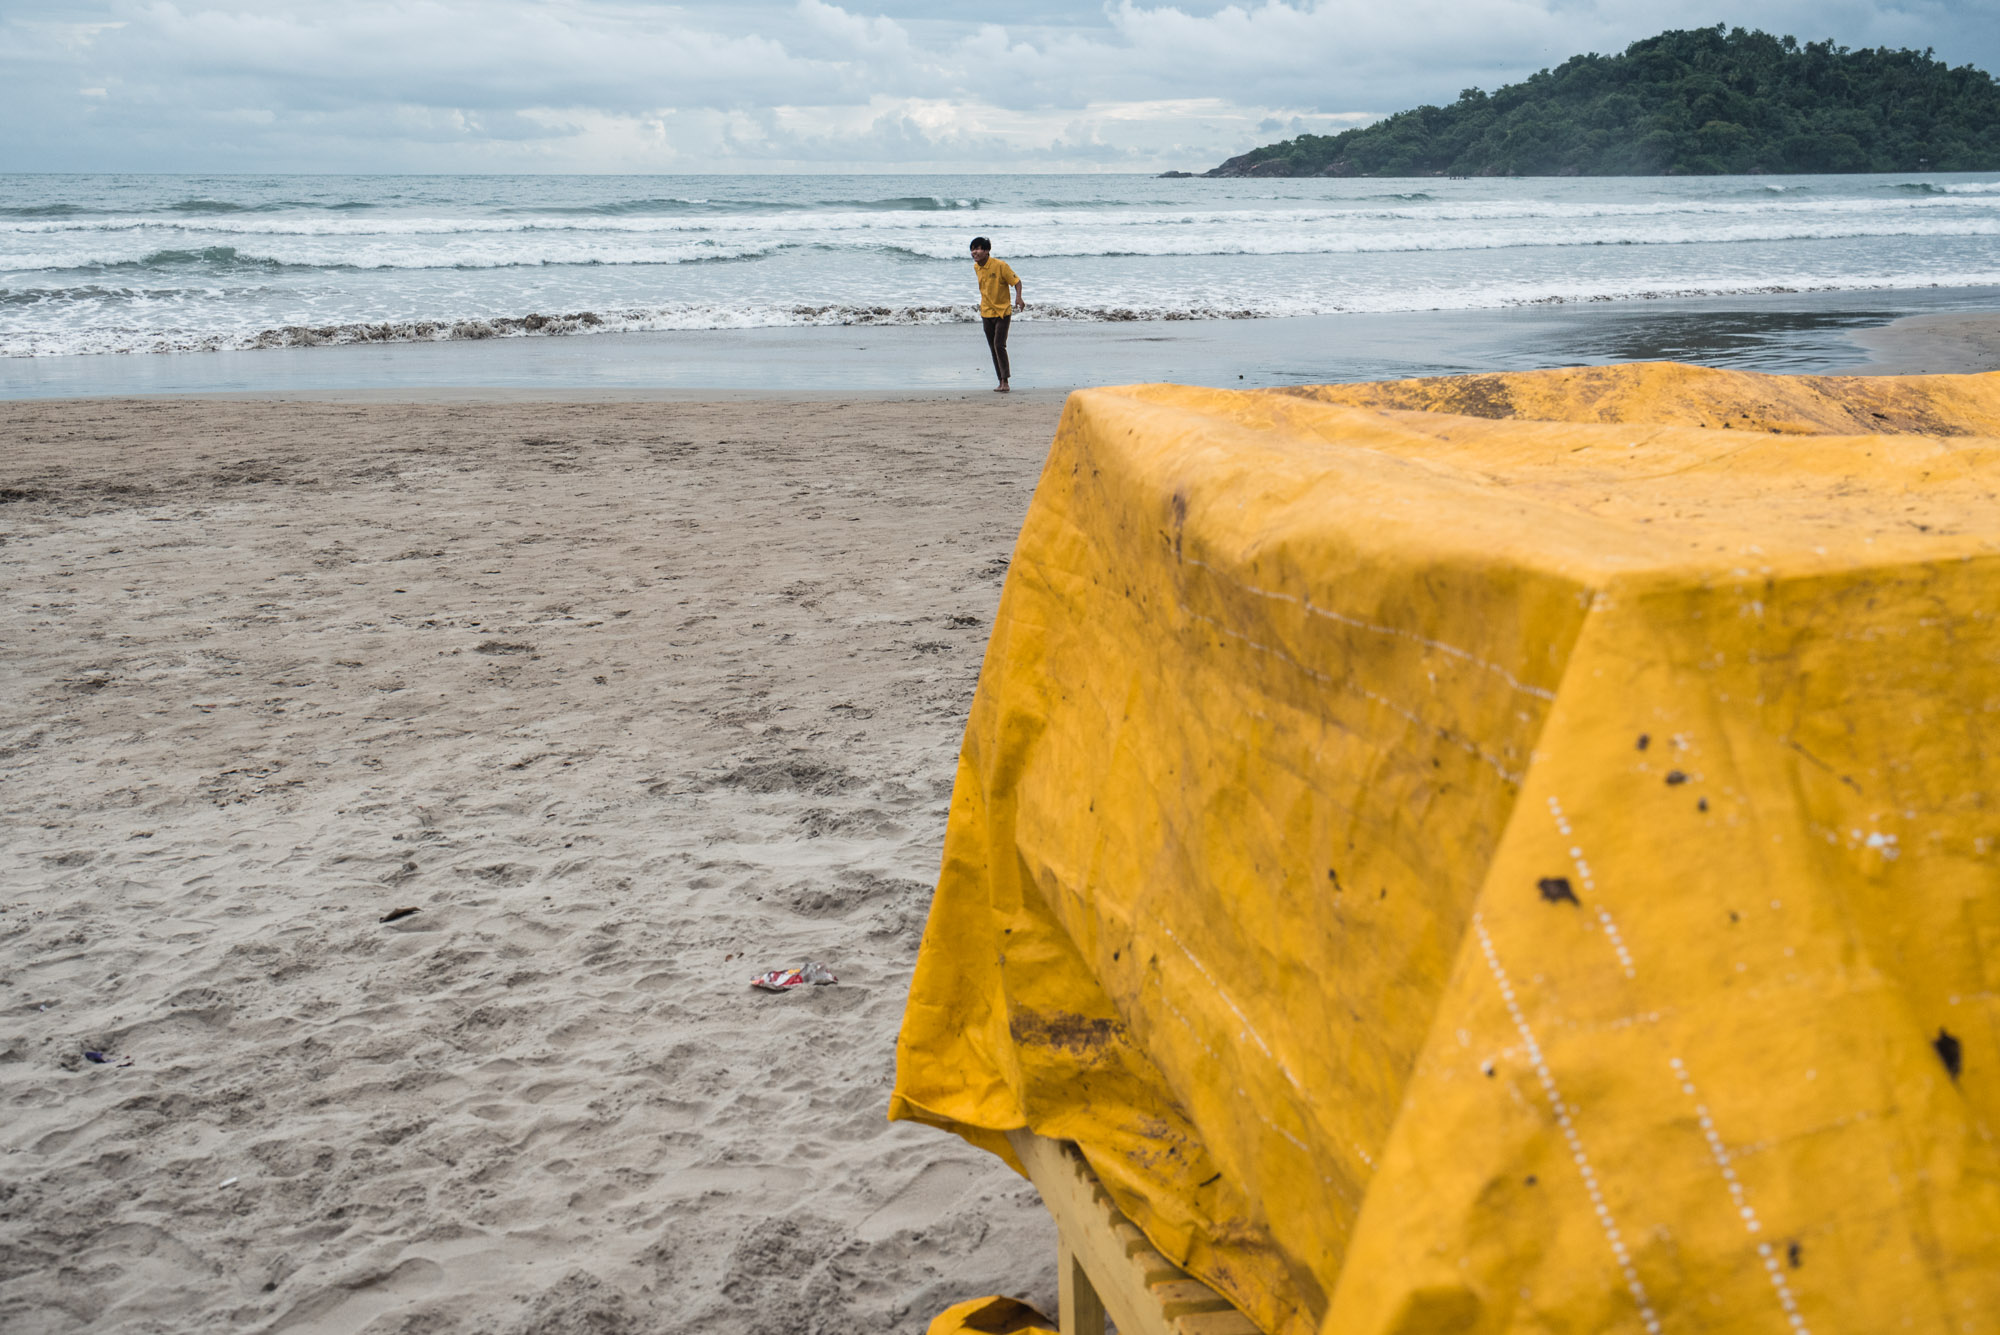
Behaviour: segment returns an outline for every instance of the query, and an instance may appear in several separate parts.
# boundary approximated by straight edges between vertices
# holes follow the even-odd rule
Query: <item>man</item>
[[[994,392],[1010,392],[1010,364],[1006,348],[1012,309],[1025,309],[1023,282],[1005,261],[991,259],[991,242],[983,236],[972,239],[970,248],[980,295],[980,311],[985,335],[999,382]],[[1013,302],[1010,309],[1008,293],[1010,286],[1013,291]]]

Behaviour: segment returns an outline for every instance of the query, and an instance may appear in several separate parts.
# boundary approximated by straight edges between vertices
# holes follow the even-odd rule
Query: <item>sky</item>
[[[1661,29],[1726,23],[1852,46],[1930,47],[1945,61],[2000,71],[2000,0],[1743,0],[1727,10],[1710,0],[1254,0],[1242,3],[1052,0],[950,6],[906,0],[744,0],[676,4],[605,0],[0,0],[0,171],[334,172],[1199,171],[1248,148],[1303,132],[1330,133],[1476,86],[1491,89],[1585,51],[1612,52]]]

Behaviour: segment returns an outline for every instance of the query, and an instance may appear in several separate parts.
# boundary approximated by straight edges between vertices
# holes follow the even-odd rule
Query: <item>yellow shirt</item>
[[[1009,289],[1022,281],[1005,261],[990,257],[983,267],[975,263],[975,273],[980,293],[980,312],[983,318],[1011,315],[1011,298]]]

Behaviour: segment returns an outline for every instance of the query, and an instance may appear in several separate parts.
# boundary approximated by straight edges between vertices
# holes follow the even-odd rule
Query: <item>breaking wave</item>
[[[978,321],[976,305],[939,303],[867,304],[854,302],[746,304],[693,302],[646,308],[456,318],[290,323],[240,331],[146,330],[123,326],[24,331],[0,329],[0,357],[145,353],[180,353],[476,341],[498,339],[783,328],[968,325]],[[1242,304],[1223,302],[1040,302],[1016,318],[1029,323],[1118,323],[1240,320],[1351,313],[1376,314],[1834,292],[1898,291],[1926,285],[1919,277],[1900,273],[1866,281],[1818,281],[1801,273],[1770,281],[1698,283],[1585,281],[1556,286],[1501,282],[1478,290],[1441,288],[1422,293],[1358,292],[1339,300],[1279,296]],[[141,295],[129,289],[87,288],[64,294],[80,301],[116,301]],[[1957,275],[1963,285],[2000,287],[2000,264],[1990,271]],[[20,294],[0,294],[0,325]]]
[[[993,236],[1030,285],[1033,321],[1201,320],[1925,285],[1960,287],[2000,282],[2000,177],[1936,176],[1587,180],[1176,180],[1111,175],[1068,177],[0,177],[0,355],[269,348],[811,325],[917,325],[971,319],[966,243],[974,231]]]

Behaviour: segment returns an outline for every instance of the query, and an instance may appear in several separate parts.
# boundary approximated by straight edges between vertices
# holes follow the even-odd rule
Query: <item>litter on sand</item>
[[[825,964],[817,962],[808,962],[796,968],[771,970],[753,977],[750,986],[769,991],[780,992],[804,985],[831,985],[839,980]]]
[[[132,1059],[128,1057],[121,1059],[116,1058],[113,1054],[98,1050],[87,1050],[82,1053],[84,1059],[94,1064],[102,1064],[123,1067],[132,1065]]]
[[[420,912],[419,908],[412,906],[410,907],[401,907],[393,909],[381,917],[379,921],[383,923],[393,922]]]

